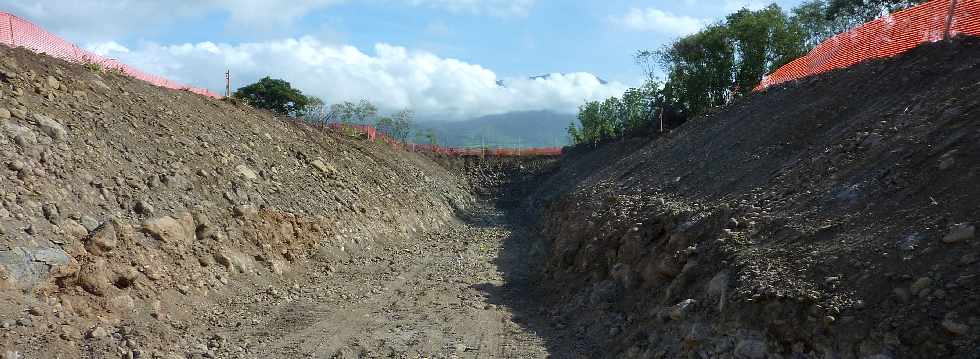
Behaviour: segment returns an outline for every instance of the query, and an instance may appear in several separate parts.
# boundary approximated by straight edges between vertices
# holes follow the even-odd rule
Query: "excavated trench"
[[[897,58],[872,62],[768,90],[652,138],[633,138],[570,151],[561,158],[430,158],[218,100],[156,88],[135,80],[0,46],[0,309],[0,357],[255,358],[280,357],[409,357],[870,358],[980,357],[980,278],[978,274],[980,205],[980,40],[964,38],[921,47]]]

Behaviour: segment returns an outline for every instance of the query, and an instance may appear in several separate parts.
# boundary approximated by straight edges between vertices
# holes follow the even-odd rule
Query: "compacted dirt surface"
[[[967,38],[925,45],[899,57],[856,66],[755,94],[661,135],[571,149],[559,159],[422,156],[253,109],[238,103],[157,88],[132,79],[14,49],[0,49],[0,358],[702,358],[980,358],[980,242],[976,237],[980,208],[980,40]]]

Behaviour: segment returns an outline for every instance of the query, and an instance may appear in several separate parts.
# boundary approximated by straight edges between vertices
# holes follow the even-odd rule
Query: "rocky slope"
[[[328,272],[344,266],[378,261],[392,243],[422,236],[443,227],[474,202],[464,183],[427,159],[354,138],[349,138],[223,101],[156,87],[115,74],[102,72],[17,49],[0,48],[0,272],[0,357],[163,357],[210,354],[224,339],[212,337],[214,328],[234,328],[222,314],[220,297],[290,298],[312,267]],[[249,345],[236,342],[230,357],[244,356]]]
[[[538,231],[549,252],[540,280],[554,326],[575,328],[577,337],[598,356],[614,357],[781,358],[974,358],[980,356],[980,273],[977,269],[980,247],[975,231],[980,219],[980,39],[970,38],[926,45],[898,58],[864,64],[757,94],[652,140],[634,139],[574,153],[561,161],[559,171],[542,182],[533,199],[542,221]]]

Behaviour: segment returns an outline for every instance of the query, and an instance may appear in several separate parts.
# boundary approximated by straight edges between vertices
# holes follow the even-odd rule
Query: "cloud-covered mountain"
[[[482,143],[488,146],[507,147],[540,147],[563,146],[567,144],[567,134],[566,129],[569,123],[575,120],[575,115],[548,111],[522,111],[502,114],[484,116],[464,121],[425,121],[418,124],[419,128],[429,128],[434,129],[442,145],[458,147],[479,147]]]

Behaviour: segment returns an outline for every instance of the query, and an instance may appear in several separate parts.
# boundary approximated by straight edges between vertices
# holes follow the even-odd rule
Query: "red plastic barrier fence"
[[[105,69],[116,69],[127,75],[161,87],[179,90],[184,90],[210,97],[217,98],[222,97],[205,89],[187,86],[156,75],[149,74],[110,58],[106,58],[81,48],[52,34],[25,20],[8,13],[0,12],[0,43],[12,47],[23,47],[38,53],[44,54],[71,62],[86,64],[96,64]]]
[[[950,19],[950,8],[952,0],[934,0],[875,20],[833,37],[823,42],[806,55],[783,66],[764,78],[755,90],[758,91],[777,84],[849,66],[872,59],[890,57],[900,54],[926,42],[935,42],[943,39],[947,21],[951,19],[950,35],[954,36],[959,34],[980,35],[980,0],[958,0]]]

